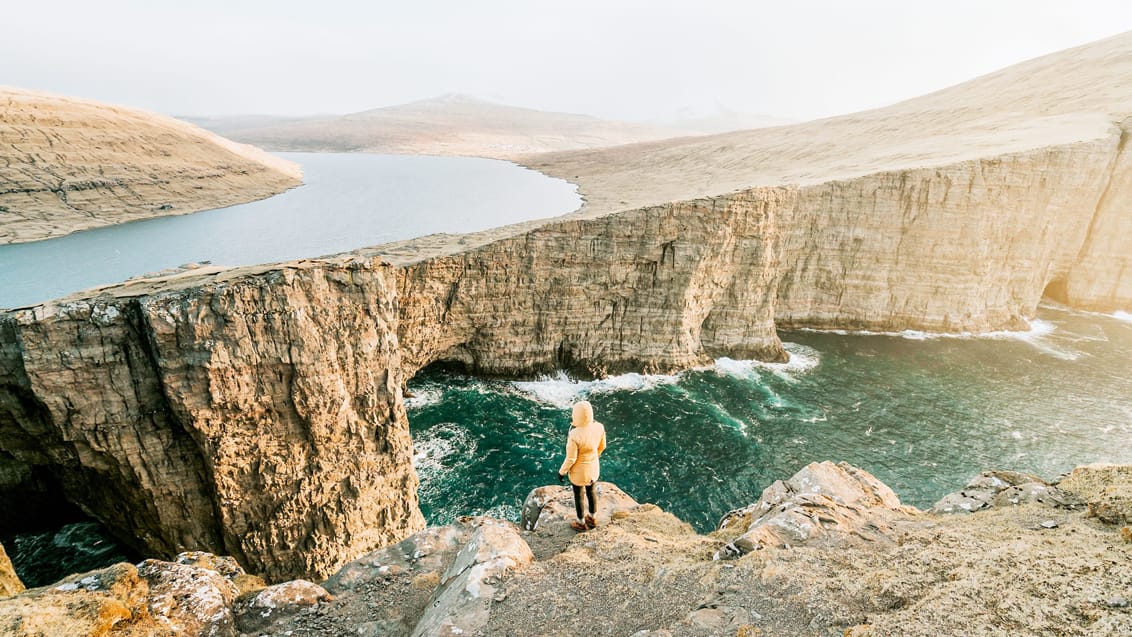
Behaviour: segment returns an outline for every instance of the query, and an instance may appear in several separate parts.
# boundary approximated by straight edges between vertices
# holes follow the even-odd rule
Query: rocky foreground
[[[138,565],[120,564],[0,600],[0,635],[361,635],[833,635],[1132,635],[1132,466],[1100,465],[1080,467],[1055,483],[1015,472],[985,472],[926,512],[901,505],[895,493],[871,475],[847,464],[814,463],[766,489],[758,502],[725,515],[717,531],[705,536],[652,504],[639,504],[612,484],[600,484],[599,528],[579,535],[567,527],[573,511],[567,488],[544,486],[529,494],[520,524],[479,517],[421,531],[403,541],[355,559],[320,585],[302,579],[269,586],[228,558],[187,552],[172,562],[147,560]]]
[[[0,244],[41,240],[85,229],[165,215],[183,214],[262,199],[300,184],[301,170],[293,163],[270,156],[256,148],[232,142],[186,123],[153,113],[74,98],[0,86]]]

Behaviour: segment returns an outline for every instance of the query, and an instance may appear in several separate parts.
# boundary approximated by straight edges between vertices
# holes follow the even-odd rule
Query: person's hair
[[[593,422],[594,418],[592,405],[587,401],[580,401],[574,404],[572,414],[572,427],[583,427]]]

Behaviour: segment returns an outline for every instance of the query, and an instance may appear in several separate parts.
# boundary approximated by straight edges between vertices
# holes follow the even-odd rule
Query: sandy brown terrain
[[[148,112],[86,100],[0,86],[0,244],[40,240],[90,228],[165,215],[182,214],[236,204],[271,196],[301,183],[300,167],[243,144],[238,144],[178,120]]]
[[[948,165],[956,162],[1096,139],[1111,133],[1115,123],[1132,113],[1132,71],[1132,32],[1038,58],[939,91],[883,108],[788,126],[727,133],[708,137],[665,140],[620,147],[520,157],[520,163],[579,184],[592,214],[724,193],[753,186],[789,184],[805,185],[852,178],[882,171]]]
[[[292,122],[270,123],[239,128],[240,120],[253,124],[256,119],[236,118],[231,122],[223,118],[200,119],[201,124],[237,140],[281,151],[355,151],[397,154],[460,155],[506,158],[521,154],[612,146],[696,134],[688,129],[605,120],[591,116],[551,112],[508,106],[461,95],[446,96],[339,116],[315,117]]]

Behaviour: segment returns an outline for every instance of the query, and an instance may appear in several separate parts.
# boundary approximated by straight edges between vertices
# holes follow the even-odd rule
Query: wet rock
[[[533,561],[533,553],[512,524],[483,517],[474,533],[441,578],[441,586],[432,597],[425,613],[417,623],[412,633],[414,637],[441,635],[476,634],[487,622],[491,605],[497,593],[497,586],[508,572],[521,568]]]
[[[14,595],[24,590],[24,586],[15,572],[12,564],[3,546],[4,545],[0,545],[0,598]]]
[[[332,601],[332,597],[323,587],[305,580],[294,580],[265,588],[238,603],[234,611],[236,625],[242,633],[257,634],[267,631],[274,625],[280,622],[286,622],[297,613],[316,606],[321,602]]]
[[[541,533],[552,534],[568,531],[573,533],[568,524],[576,519],[572,490],[570,486],[549,485],[536,488],[529,493],[524,502],[520,523],[520,528],[524,531],[537,531]],[[613,483],[599,481],[595,486],[598,503],[596,519],[599,526],[620,518],[640,506],[637,502]]]
[[[742,532],[739,536],[716,552],[715,559],[736,557],[756,549],[769,546],[780,547],[803,544],[817,538],[829,539],[854,537],[867,540],[885,540],[889,531],[885,516],[893,512],[906,512],[895,493],[869,473],[845,463],[821,462],[808,465],[786,481],[777,481],[763,491],[762,497],[755,504],[729,512],[720,522],[719,530]]]
[[[138,565],[138,573],[148,584],[147,604],[152,615],[159,625],[164,626],[171,634],[190,635],[204,637],[233,637],[236,633],[231,607],[239,592],[235,585],[217,571],[189,565],[155,560],[146,560]]]

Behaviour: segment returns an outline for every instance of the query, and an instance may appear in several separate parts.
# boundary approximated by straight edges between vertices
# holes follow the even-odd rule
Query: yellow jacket
[[[604,426],[599,422],[591,420],[588,424],[578,427],[572,427],[569,433],[566,448],[566,458],[559,471],[559,475],[568,473],[572,485],[584,486],[594,482],[598,479],[600,470],[599,457],[606,447],[606,439]]]

